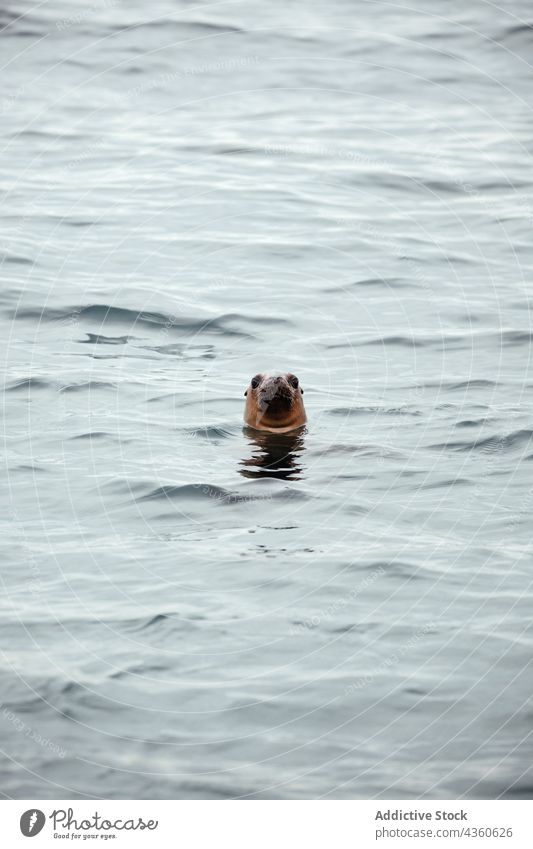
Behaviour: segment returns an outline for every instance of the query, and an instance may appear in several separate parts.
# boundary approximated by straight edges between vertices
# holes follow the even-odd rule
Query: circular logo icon
[[[29,809],[23,813],[20,819],[20,829],[23,835],[27,837],[32,837],[40,833],[45,824],[46,818],[44,813],[37,809]]]

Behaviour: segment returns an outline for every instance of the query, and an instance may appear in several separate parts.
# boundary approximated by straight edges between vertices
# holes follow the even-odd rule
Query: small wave
[[[48,469],[36,465],[30,464],[21,464],[21,465],[10,467],[9,470],[10,473],[19,471],[22,472],[29,472],[33,473],[37,472],[42,473],[47,473]]]
[[[100,226],[101,222],[96,221],[75,219],[62,218],[61,221],[64,226],[75,228],[94,227]]]
[[[237,495],[221,487],[209,484],[186,484],[184,485],[162,485],[135,500],[140,501],[167,500],[174,500],[178,499],[190,501],[205,500],[213,500],[225,503],[231,498],[234,500],[240,499]],[[240,500],[246,500],[243,496]]]
[[[95,431],[93,432],[88,432],[70,437],[71,440],[87,440],[107,438],[115,439],[110,433],[102,431]]]
[[[239,26],[227,24],[218,24],[206,21],[194,21],[188,22],[188,26],[198,29],[205,32],[219,33],[223,34],[228,33],[243,33],[246,31]]]
[[[418,572],[419,566],[413,562],[402,560],[379,560],[366,563],[364,567],[366,571],[370,571],[375,580],[384,575],[398,574],[409,577],[416,577]],[[357,561],[350,565],[359,571],[361,567]]]
[[[117,680],[130,676],[151,677],[150,673],[168,672],[169,668],[162,664],[153,663],[155,664],[139,664],[133,665],[126,669],[120,670],[111,674],[109,677],[112,679]]]
[[[353,281],[344,285],[328,289],[325,291],[332,292],[345,292],[352,288],[363,287],[377,287],[390,288],[409,287],[412,285],[406,280],[402,278],[366,278],[359,280]]]
[[[194,332],[206,331],[219,333],[224,335],[245,338],[252,338],[249,333],[228,327],[227,322],[239,318],[244,322],[251,323],[247,316],[228,315],[210,319],[200,319],[190,318],[150,311],[140,311],[103,304],[95,304],[82,307],[74,307],[62,310],[45,307],[22,309],[11,313],[14,319],[31,319],[40,322],[74,322],[83,320],[97,322],[102,325],[106,323],[117,324],[122,324],[134,327],[139,325]],[[264,322],[269,319],[260,319]]]
[[[487,422],[486,418],[476,420],[470,419],[457,422],[455,426],[458,428],[460,427],[463,428],[480,427]]]
[[[213,152],[218,155],[241,155],[262,153],[261,149],[257,148],[249,147],[227,147],[221,146],[217,148],[214,148]]]
[[[420,185],[436,193],[463,194],[465,190],[463,184],[458,180],[429,180],[425,181],[421,181]],[[502,180],[501,181],[495,180],[487,181],[479,180],[472,184],[471,189],[474,193],[496,191],[504,191],[510,188],[509,182]],[[530,188],[530,181],[513,180],[512,189]],[[460,256],[456,254],[454,258],[455,261],[466,262],[470,261],[470,257],[465,254]]]
[[[264,497],[267,499],[275,501],[308,501],[314,497],[300,489],[293,489],[289,487],[284,487],[284,488]]]
[[[122,345],[128,343],[132,337],[126,335],[117,337],[111,336],[106,336],[99,334],[87,333],[87,339],[79,340],[81,344],[94,344],[117,345]]]
[[[141,626],[140,630],[145,630],[154,626],[159,625],[169,619],[174,618],[174,614],[159,613],[153,616],[150,620],[146,622]]]
[[[366,505],[351,503],[344,508],[344,512],[349,515],[366,515],[372,512],[373,508]],[[349,476],[341,476],[345,479],[349,479]]]
[[[486,379],[472,379],[449,384],[432,384],[432,386],[437,386],[440,388],[447,388],[453,390],[472,389],[496,387],[499,385],[497,381]]]
[[[177,624],[190,626],[192,622],[203,620],[206,618],[204,614],[196,613],[192,615],[181,615],[174,611],[169,612],[163,612],[155,613],[148,618],[144,617],[124,620],[120,623],[129,630],[138,631],[154,630]]]
[[[167,500],[206,501],[215,501],[222,504],[234,504],[270,500],[307,500],[310,496],[300,490],[293,490],[288,487],[277,491],[264,494],[253,494],[231,491],[212,484],[188,484],[184,485],[163,485],[136,499],[137,502]]]
[[[484,796],[484,798],[490,798],[506,800],[526,800],[531,801],[533,798],[533,784],[526,782],[519,781],[510,786],[491,785],[489,790]]]
[[[206,21],[183,21],[166,18],[158,18],[158,19],[130,25],[131,26],[118,26],[111,28],[117,32],[125,32],[137,29],[164,29],[165,33],[171,28],[177,28],[180,33],[189,30],[218,34],[231,34],[244,33],[243,29],[237,26],[229,24],[222,24]]]
[[[495,38],[495,40],[500,42],[505,40],[510,37],[518,36],[528,34],[526,35],[533,36],[533,24],[523,23],[525,24],[516,25],[506,28],[501,35]]]
[[[209,407],[219,408],[220,404],[235,401],[235,396],[214,396],[207,398],[200,399],[196,398],[190,401],[183,401],[183,393],[178,393],[168,392],[159,395],[153,396],[147,399],[147,403],[164,403],[165,405],[172,402],[179,403],[180,408],[193,407],[198,407],[204,414]]]
[[[204,779],[195,781],[189,780],[183,780],[180,785],[180,792],[184,794],[184,798],[219,800],[231,800],[240,798],[259,799],[269,797],[261,792],[256,792],[252,786],[244,785],[239,785],[233,777],[231,783],[226,787],[217,784],[212,781],[208,781]]]
[[[18,12],[14,10],[4,9],[0,9],[0,31],[4,37],[9,36],[32,37],[36,38],[45,34],[44,30],[43,23],[37,16]]]
[[[180,343],[172,343],[165,345],[158,345],[152,346],[148,345],[142,346],[144,349],[149,350],[168,356],[176,356],[184,358],[205,359],[216,359],[215,348],[211,345],[199,346]]]
[[[525,344],[531,344],[533,337],[533,331],[525,330],[520,331],[516,330],[506,330],[508,331],[503,331],[499,334],[501,339],[502,344],[509,345],[509,346]]]
[[[0,30],[2,30],[23,18],[20,12],[4,8],[0,10]]]
[[[44,389],[52,388],[53,384],[45,379],[31,377],[18,380],[5,387],[5,391],[13,392],[17,392],[25,390]]]
[[[345,342],[340,344],[328,345],[327,348],[332,349],[372,346],[392,346],[412,348],[424,347],[432,342],[410,336],[394,335],[386,337],[380,337],[363,340],[356,340]]]
[[[258,316],[252,314],[246,315],[239,313],[227,313],[220,316],[219,320],[224,322],[237,321],[244,322],[247,324],[255,324],[259,326],[267,325],[276,326],[285,326],[294,324],[291,320],[277,316],[262,315]]]
[[[429,483],[420,487],[421,490],[428,490],[433,489],[448,488],[457,485],[467,485],[473,482],[467,478],[450,478],[452,479],[447,479]]]
[[[126,76],[135,75],[141,75],[145,73],[145,68],[140,65],[129,65],[129,66],[121,68],[121,73]]]
[[[416,409],[411,410],[406,407],[389,408],[369,405],[371,406],[351,407],[339,407],[330,409],[326,412],[330,415],[339,416],[351,416],[373,414],[410,416],[417,417],[422,415],[421,411]]]
[[[89,381],[75,384],[68,384],[61,387],[59,391],[62,393],[74,393],[82,391],[93,391],[97,389],[115,389],[118,387],[114,383],[102,381]]]
[[[527,330],[501,330],[470,334],[466,333],[453,335],[417,336],[393,335],[360,340],[355,340],[327,346],[331,348],[361,347],[368,346],[392,346],[416,348],[429,347],[440,349],[452,348],[456,350],[469,349],[482,343],[494,343],[498,345],[507,347],[532,344],[533,336],[533,331]]]
[[[324,629],[326,633],[333,634],[363,633],[367,630],[365,626],[358,623],[350,623],[345,625],[340,625],[332,627],[325,627]]]
[[[39,38],[43,35],[43,31],[39,29],[35,28],[34,29],[26,28],[25,29],[16,27],[6,27],[2,32],[6,35],[10,35],[14,37],[27,38]]]
[[[351,446],[339,446],[338,448],[334,446],[323,451],[314,452],[315,456],[322,454],[333,454],[337,452],[342,453],[348,453],[357,454],[358,456],[387,458],[394,459],[403,459],[405,455],[401,452],[378,444],[355,444]],[[348,479],[354,479],[350,476],[347,476]],[[365,474],[364,479],[368,478]]]
[[[528,445],[533,437],[533,430],[526,429],[522,429],[513,432],[505,436],[495,435],[480,439],[471,441],[451,441],[428,446],[432,449],[447,449],[455,451],[469,451],[480,450],[490,453],[505,451],[524,445]]]
[[[68,681],[65,683],[59,685],[59,692],[65,695],[75,694],[79,693],[83,694],[85,691],[84,685],[76,681]]]
[[[13,254],[4,254],[0,256],[0,262],[6,264],[29,265],[34,265],[35,261],[27,257],[22,256]]]
[[[356,449],[355,449],[353,445],[336,444],[327,447],[309,451],[309,456],[320,457],[338,454],[353,454]]]
[[[211,441],[217,441],[221,439],[226,439],[232,436],[231,432],[219,426],[208,426],[198,429],[191,429],[187,431],[190,436],[194,438],[202,438]]]

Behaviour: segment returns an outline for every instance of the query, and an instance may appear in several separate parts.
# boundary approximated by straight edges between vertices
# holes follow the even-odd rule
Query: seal
[[[307,420],[303,402],[303,390],[300,386],[298,378],[291,373],[275,374],[260,373],[253,377],[245,393],[246,401],[244,416],[245,423],[253,429],[275,433],[286,433],[304,425]]]

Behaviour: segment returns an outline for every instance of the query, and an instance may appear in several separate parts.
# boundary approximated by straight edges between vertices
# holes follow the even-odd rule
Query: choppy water
[[[1,170],[3,251],[0,328],[7,361],[4,389],[5,482],[2,498],[2,793],[11,797],[247,798],[532,796],[532,443],[530,292],[533,272],[532,81],[533,20],[529,3],[447,2],[218,3],[138,2],[67,3],[51,0],[34,6],[13,2],[1,11],[3,72]],[[310,424],[304,436],[271,440],[242,431],[243,392],[252,373],[269,368],[295,371],[304,387]]]

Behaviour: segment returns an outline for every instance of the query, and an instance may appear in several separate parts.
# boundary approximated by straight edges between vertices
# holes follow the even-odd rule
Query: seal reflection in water
[[[301,478],[302,468],[299,455],[304,451],[303,433],[296,431],[290,433],[276,434],[259,431],[246,426],[245,433],[252,448],[252,457],[241,461],[241,466],[246,467],[239,470],[241,475],[250,478],[268,477],[289,480],[297,480]]]
[[[307,419],[303,402],[303,391],[296,376],[290,373],[276,375],[260,374],[253,377],[245,393],[246,401],[244,417],[247,427],[245,431],[252,444],[257,448],[250,459],[242,461],[242,465],[248,467],[241,470],[241,474],[247,477],[265,476],[286,479],[299,479],[302,468],[298,463],[298,456],[304,449],[302,434]]]

